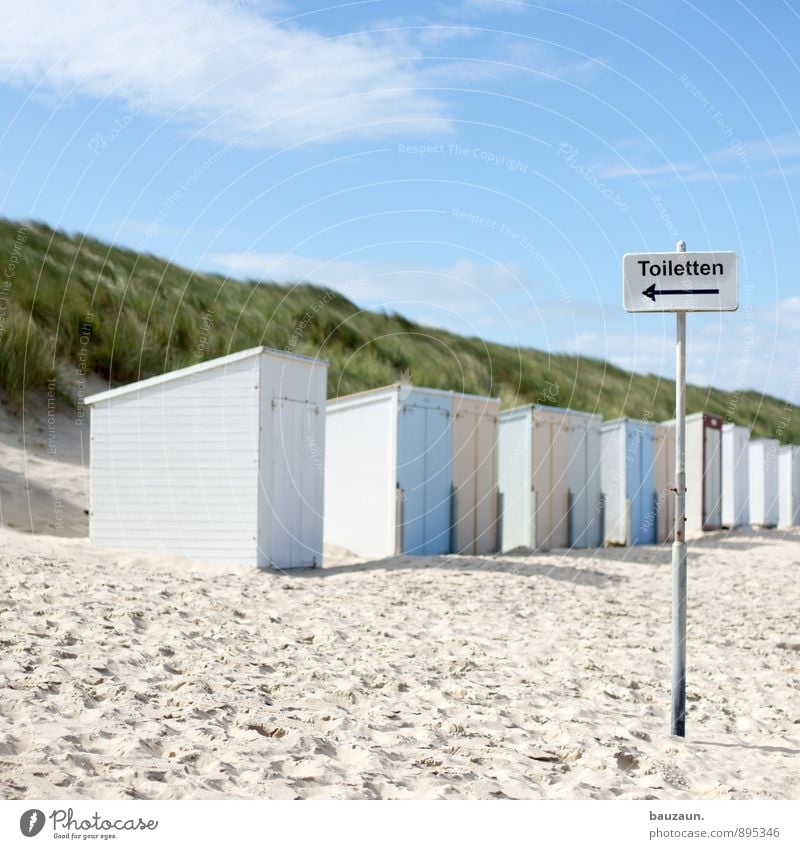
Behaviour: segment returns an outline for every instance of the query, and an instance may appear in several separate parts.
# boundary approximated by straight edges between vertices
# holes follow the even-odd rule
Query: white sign
[[[625,310],[629,312],[725,311],[738,310],[738,262],[735,252],[671,252],[625,254],[623,258],[623,298]]]

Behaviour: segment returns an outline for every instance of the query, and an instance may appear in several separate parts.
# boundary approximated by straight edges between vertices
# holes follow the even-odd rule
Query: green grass
[[[150,255],[142,255],[83,236],[70,236],[41,224],[0,220],[0,386],[10,407],[19,412],[27,395],[46,390],[48,380],[55,378],[61,397],[73,399],[78,368],[82,365],[114,384],[123,384],[259,344],[329,359],[329,395],[335,396],[395,382],[405,373],[418,385],[500,396],[504,407],[535,401],[597,412],[608,418],[627,416],[660,421],[674,415],[674,383],[657,377],[632,374],[600,360],[502,346],[418,325],[398,315],[362,311],[342,295],[305,283],[291,287],[269,283],[241,283],[187,270]],[[734,394],[711,388],[690,387],[687,394],[688,412],[704,410],[752,427],[756,436],[777,436],[785,442],[800,442],[800,422],[785,402],[753,390]]]

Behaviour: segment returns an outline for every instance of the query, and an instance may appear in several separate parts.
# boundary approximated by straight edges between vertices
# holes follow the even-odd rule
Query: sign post
[[[686,473],[685,468],[686,368],[686,313],[692,311],[735,311],[738,307],[738,269],[736,253],[686,253],[685,242],[679,241],[673,254],[626,254],[623,258],[623,304],[628,312],[676,312],[676,407],[674,539],[672,549],[672,665],[671,688],[671,734],[685,738],[686,690],[687,557],[685,534]]]
[[[686,310],[676,311],[676,393],[675,488],[674,534],[672,550],[672,669],[671,692],[671,735],[685,737],[686,677],[687,552],[685,538],[685,429],[686,347]],[[676,253],[685,252],[685,242],[681,241],[676,244]]]

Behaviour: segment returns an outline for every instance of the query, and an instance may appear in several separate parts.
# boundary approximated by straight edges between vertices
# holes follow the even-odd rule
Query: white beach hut
[[[452,496],[452,398],[449,392],[397,384],[330,400],[326,409],[326,454],[324,539],[326,544],[342,547],[360,556],[380,558],[400,553],[419,554],[444,554],[450,552]]]
[[[542,550],[569,546],[582,547],[599,545],[601,538],[600,434],[601,419],[599,415],[540,405],[526,405],[500,413],[499,484],[502,502],[502,551],[520,547]]]
[[[800,446],[791,445],[779,448],[778,460],[779,494],[778,527],[785,528],[800,525]]]
[[[733,528],[747,525],[749,521],[749,447],[750,431],[748,427],[727,423],[722,427],[722,525],[726,528]]]
[[[603,418],[598,414],[570,410],[569,422],[570,444],[569,477],[568,538],[570,546],[576,548],[598,547],[602,542],[601,430]]]
[[[781,445],[777,439],[761,438],[749,442],[749,518],[752,525],[764,527],[776,527],[779,516],[779,497],[778,456]]]
[[[665,542],[670,541],[674,538],[675,480],[675,423],[661,423],[654,426],[654,470],[653,481],[655,490],[656,532],[658,542]]]
[[[213,561],[286,569],[321,565],[322,544],[324,420],[327,362],[260,346],[94,395],[84,401],[91,409],[91,489],[90,538],[98,546],[145,549]]]
[[[453,553],[482,554],[496,550],[498,498],[497,483],[497,439],[499,400],[401,384],[397,384],[333,399],[327,403],[324,541],[362,556],[379,558],[401,553],[425,555]]]
[[[701,413],[697,413],[686,417],[686,528],[688,532],[720,529],[722,525],[721,507],[722,497],[722,449],[721,445],[722,423],[721,417]]]
[[[655,426],[651,423],[624,418],[604,422],[602,429],[602,486],[605,506],[604,515],[604,543],[615,545],[632,545],[651,544],[656,541],[656,526],[657,522],[654,475]]]
[[[498,454],[499,400],[456,393],[452,397],[452,467],[454,528],[453,551],[460,554],[481,555],[497,551],[499,545],[498,534]]]
[[[722,417],[696,412],[686,417],[686,443],[685,447],[686,467],[686,532],[693,533],[708,530],[716,530],[722,528]],[[674,427],[674,419],[664,423]]]

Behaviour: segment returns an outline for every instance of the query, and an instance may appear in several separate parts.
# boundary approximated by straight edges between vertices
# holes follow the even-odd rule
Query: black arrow
[[[718,289],[656,289],[656,284],[652,283],[647,289],[643,290],[642,294],[655,302],[657,295],[675,295],[712,294],[719,294],[720,290]]]

